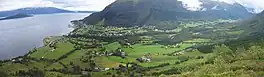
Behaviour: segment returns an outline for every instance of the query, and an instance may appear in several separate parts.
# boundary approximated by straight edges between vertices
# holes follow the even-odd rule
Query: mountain
[[[263,27],[264,23],[264,11],[258,14],[247,22],[245,22],[247,23],[242,25],[242,26],[246,26],[246,30],[248,30],[252,32],[264,32],[264,25]]]
[[[236,27],[233,28],[238,30],[242,30],[244,31],[243,34],[245,36],[250,36],[251,38],[251,35],[259,34],[264,33],[264,25],[263,27],[264,23],[264,11],[260,13],[255,15],[255,16],[252,17],[244,20],[237,23],[237,25],[240,25]]]
[[[263,45],[264,47],[264,25],[263,27],[264,23],[264,11],[260,13],[250,19],[244,21],[240,23],[240,25],[238,27],[239,29],[244,30],[244,36],[236,40],[228,41],[224,44],[228,45],[233,48],[242,47],[247,48],[251,46],[252,44],[256,44]]]
[[[196,11],[189,10],[184,6],[187,6],[180,1],[174,0],[118,0],[107,6],[104,10],[100,12],[94,13],[87,17],[82,20],[81,21],[86,24],[93,25],[98,23],[99,22],[104,21],[105,26],[106,25],[139,25],[152,24],[156,24],[163,21],[174,21],[195,20],[203,20],[222,19],[242,19],[247,18],[253,15],[253,14],[247,11],[247,8],[237,3],[231,4],[217,1],[205,0],[199,0],[204,4],[202,4],[200,9]]]
[[[81,12],[77,11],[71,11],[57,8],[51,7],[29,7],[27,8],[22,8],[14,10],[6,11],[0,11],[0,17],[12,16],[18,14],[32,14],[30,15],[39,14],[46,14],[61,13],[92,13],[95,11],[79,11]]]
[[[32,15],[24,14],[17,14],[15,15],[2,18],[0,18],[0,20],[4,20],[13,19],[21,18],[32,17]]]
[[[201,5],[202,9],[206,10],[203,13],[211,15],[215,15],[219,18],[223,18],[238,19],[242,19],[240,18],[244,19],[247,18],[251,16],[252,9],[245,7],[242,5],[238,3],[231,4],[223,2],[208,0],[200,0],[203,4]]]

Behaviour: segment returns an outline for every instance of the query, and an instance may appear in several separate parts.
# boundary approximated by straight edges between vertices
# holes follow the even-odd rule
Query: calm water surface
[[[68,13],[66,14],[54,14],[40,15],[36,15],[33,17],[18,19],[6,20],[0,21],[0,59],[7,59],[23,55],[29,51],[31,49],[35,47],[41,47],[43,44],[43,39],[48,36],[55,36],[62,35],[68,33],[74,29],[68,27],[68,25],[72,19],[73,20],[81,19],[89,15],[89,13]]]

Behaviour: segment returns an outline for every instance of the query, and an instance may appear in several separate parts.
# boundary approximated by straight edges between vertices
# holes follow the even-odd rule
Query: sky
[[[31,7],[55,7],[69,10],[78,11],[99,11],[103,9],[108,5],[116,0],[0,0],[0,11],[12,10],[20,8]]]
[[[20,8],[31,7],[55,7],[70,10],[77,11],[98,11],[103,10],[106,6],[115,1],[116,0],[0,0],[0,11],[11,10]],[[259,12],[263,10],[264,8],[264,0],[218,0],[216,1],[221,1],[229,3],[233,4],[231,3],[237,2],[247,7],[254,8],[256,9],[256,12]],[[189,9],[193,9],[193,10],[201,8],[200,6],[201,2],[198,1],[200,0],[178,0],[181,1],[185,4],[189,6],[186,6],[191,8]]]
[[[228,3],[232,4],[234,3],[238,3],[246,7],[252,8],[256,9],[254,10],[257,14],[258,13],[264,10],[264,0],[212,0],[215,1],[219,1]],[[189,6],[186,7],[189,7],[190,10],[194,10],[202,8],[202,7],[199,6],[202,4],[199,0],[178,0],[181,1],[185,4]]]

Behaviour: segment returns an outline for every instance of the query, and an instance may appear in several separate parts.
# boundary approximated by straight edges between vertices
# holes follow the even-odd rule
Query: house
[[[176,53],[176,55],[183,55],[184,53],[184,51],[183,51]]]
[[[52,49],[51,52],[55,51],[55,49]]]
[[[120,56],[122,58],[126,58],[126,53],[124,52],[125,51],[120,48],[119,48],[112,54],[115,56]]]
[[[15,63],[19,63],[23,62],[23,58],[22,57],[19,57],[11,59],[12,62]]]
[[[143,63],[144,62],[151,62],[152,57],[151,54],[148,54],[141,57],[142,58],[137,58],[136,60]]]
[[[104,71],[110,70],[110,68],[104,68]]]

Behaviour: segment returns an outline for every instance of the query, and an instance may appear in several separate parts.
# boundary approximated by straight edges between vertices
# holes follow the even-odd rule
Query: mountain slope
[[[248,22],[246,22],[248,23],[243,25],[245,26],[249,27],[247,29],[251,30],[249,31],[258,32],[264,32],[264,25],[263,27],[264,23],[264,12],[261,12],[261,13],[257,15],[257,16],[253,18]]]
[[[249,8],[247,8],[242,5],[238,3],[230,4],[223,2],[214,1],[208,0],[199,0],[204,4],[200,5],[204,8],[202,9],[206,9],[206,11],[203,11],[207,14],[215,15],[219,17],[220,18],[229,18],[233,19],[246,18],[250,15],[249,11],[247,9]]]
[[[246,8],[239,4],[230,4],[222,2],[206,0],[201,0],[202,3],[203,1],[202,8],[198,11],[193,11],[187,10],[187,9],[184,4],[180,1],[174,0],[118,0],[106,7],[103,11],[96,13],[93,14],[88,17],[84,18],[82,21],[87,24],[95,24],[101,21],[102,20],[104,20],[105,25],[137,25],[152,24],[156,24],[162,21],[172,21],[193,20],[209,20],[222,18],[220,19],[234,19],[247,18],[251,16],[252,14],[248,12]]]
[[[243,32],[243,34],[238,39],[224,42],[225,43],[221,43],[219,44],[224,44],[229,46],[231,49],[236,50],[238,48],[245,48],[247,49],[253,45],[259,45],[264,46],[264,25],[263,27],[264,23],[264,11],[260,13],[250,19],[239,22],[238,23],[237,25],[240,25],[232,29],[242,30]]]

